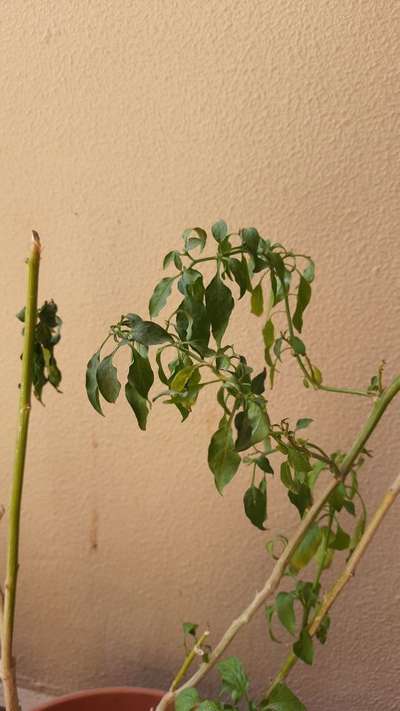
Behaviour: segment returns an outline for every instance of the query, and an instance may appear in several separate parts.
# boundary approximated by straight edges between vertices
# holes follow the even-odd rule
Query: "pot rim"
[[[131,696],[138,695],[153,697],[156,696],[162,697],[165,693],[163,690],[143,687],[101,687],[97,688],[90,688],[57,697],[50,701],[35,707],[32,711],[46,711],[52,709],[58,702],[71,701],[83,698],[105,696],[111,693],[115,694]]]

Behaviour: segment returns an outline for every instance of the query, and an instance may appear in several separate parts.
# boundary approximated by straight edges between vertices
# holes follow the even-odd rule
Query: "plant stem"
[[[174,692],[170,692],[162,699],[157,707],[158,711],[164,711],[176,694],[186,688],[195,686],[213,667],[240,630],[249,622],[258,610],[276,590],[295,551],[309,528],[339,483],[345,479],[386,409],[394,397],[400,390],[400,376],[398,376],[376,401],[369,416],[339,468],[340,476],[333,478],[321,495],[315,502],[301,521],[262,588],[255,596],[239,617],[232,622],[210,655],[207,663],[202,663],[198,669],[187,682]]]
[[[347,583],[351,580],[354,575],[357,566],[378,529],[383,519],[396,499],[400,492],[400,474],[389,488],[375,512],[359,543],[347,563],[343,571],[326,595],[319,609],[315,615],[308,629],[310,636],[314,636],[317,632],[326,615]],[[281,668],[266,693],[265,698],[267,699],[275,687],[285,679],[299,659],[292,651],[284,661]]]
[[[189,652],[186,657],[181,667],[175,677],[170,687],[170,691],[174,691],[178,686],[180,682],[184,677],[189,669],[195,658],[199,655],[199,651],[202,651],[202,646],[209,635],[209,631],[205,631],[201,636],[194,646]]]
[[[27,261],[28,278],[24,328],[24,337],[22,361],[22,374],[20,391],[18,427],[9,512],[7,561],[3,616],[1,632],[2,650],[2,675],[6,707],[7,711],[18,711],[20,707],[18,703],[13,656],[13,638],[18,566],[20,526],[21,504],[31,402],[33,359],[34,335],[37,318],[37,305],[38,283],[41,247],[39,237],[34,231],[30,257]]]

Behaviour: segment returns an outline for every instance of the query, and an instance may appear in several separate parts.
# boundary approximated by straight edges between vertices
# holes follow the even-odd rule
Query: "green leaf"
[[[125,392],[126,398],[133,410],[137,419],[140,429],[145,430],[149,411],[149,404],[147,398],[148,390],[152,383],[153,374],[149,372],[147,364],[142,361],[146,360],[134,349],[132,349],[132,361],[128,373],[128,379],[125,388]]]
[[[256,255],[260,239],[260,236],[256,228],[251,227],[249,228],[245,228],[241,230],[241,235],[243,243],[254,257]]]
[[[261,530],[265,530],[264,523],[267,517],[267,502],[266,485],[265,480],[262,480],[258,489],[254,484],[245,492],[244,499],[244,507],[246,515],[253,524],[255,526]]]
[[[241,460],[234,448],[231,429],[227,420],[223,418],[217,431],[212,437],[210,443],[208,451],[208,463],[211,470],[214,475],[217,489],[221,494],[226,485],[228,484],[236,473]]]
[[[349,550],[349,557],[355,549],[360,541],[365,530],[366,524],[366,520],[365,513],[364,510],[357,522],[356,526],[352,535]]]
[[[298,419],[296,423],[295,430],[298,430],[307,428],[313,421],[313,419],[309,418],[300,418],[302,419]]]
[[[157,324],[150,321],[144,321],[141,319],[136,321],[132,328],[132,336],[134,340],[146,346],[161,344],[167,342],[172,342],[173,340],[172,336],[163,328]]]
[[[312,665],[314,657],[314,650],[313,641],[307,630],[302,630],[299,639],[294,643],[293,647],[293,651],[297,657],[309,665]]]
[[[234,301],[230,290],[222,281],[218,272],[207,287],[205,292],[206,306],[207,314],[211,324],[213,335],[218,346],[219,347],[229,321],[230,315],[234,307]]]
[[[314,260],[309,259],[309,264],[304,271],[303,274],[304,279],[309,283],[312,283],[314,279],[315,275],[315,265],[313,261]]]
[[[340,512],[343,507],[346,496],[346,490],[343,482],[340,482],[329,497],[328,500],[329,505],[336,511]]]
[[[276,608],[278,617],[281,623],[291,635],[295,635],[296,629],[296,620],[294,608],[294,599],[292,594],[287,592],[279,592],[276,598]]]
[[[197,227],[191,228],[185,230],[182,236],[184,240],[185,248],[186,251],[190,251],[198,247],[200,248],[200,252],[202,252],[206,243],[207,235],[204,229]]]
[[[212,232],[213,236],[218,243],[222,242],[226,237],[228,233],[228,228],[226,222],[223,220],[219,220],[219,221],[213,224],[211,230],[212,228]]]
[[[354,502],[349,500],[344,500],[343,505],[347,512],[351,514],[354,517],[356,512]]]
[[[252,379],[251,384],[251,391],[255,394],[261,395],[265,390],[266,369],[264,368],[259,374]]]
[[[274,474],[274,471],[268,459],[265,455],[261,455],[254,460],[257,465],[263,472],[271,474]]]
[[[166,304],[167,300],[171,293],[172,285],[174,281],[174,277],[165,277],[157,284],[155,288],[149,303],[149,313],[151,318],[157,317],[159,313]]]
[[[297,472],[307,472],[311,470],[311,466],[307,455],[303,454],[293,447],[288,447],[288,457],[290,463]]]
[[[246,695],[249,688],[249,681],[241,663],[236,657],[230,657],[217,664],[217,668],[222,680],[222,691],[229,693],[234,703],[236,703],[242,699],[242,697]]]
[[[178,392],[182,392],[185,388],[186,385],[190,379],[193,373],[197,366],[192,365],[188,365],[178,371],[172,380],[169,386],[171,390]]]
[[[163,269],[166,269],[173,260],[175,267],[179,270],[183,269],[182,268],[182,261],[179,252],[175,250],[168,252],[168,254],[164,257],[163,264]]]
[[[199,625],[189,622],[183,622],[182,627],[184,635],[190,635],[194,637],[196,636],[196,633]]]
[[[282,482],[286,488],[292,491],[296,492],[298,488],[297,483],[293,479],[291,474],[291,470],[288,462],[282,462],[280,469],[280,477]]]
[[[190,711],[200,702],[200,698],[198,693],[195,688],[188,688],[181,691],[177,696],[175,700],[175,711]]]
[[[268,436],[270,431],[264,403],[260,404],[250,401],[248,404],[247,415],[251,425],[251,437],[250,444],[254,445],[264,440]]]
[[[290,340],[290,344],[294,352],[299,355],[305,355],[306,351],[305,345],[303,341],[299,338],[297,336],[293,336]]]
[[[297,295],[297,301],[296,308],[295,312],[293,316],[293,324],[297,331],[300,332],[302,331],[303,323],[303,314],[305,310],[308,305],[311,298],[311,287],[309,283],[301,275]]]
[[[264,709],[264,711],[306,711],[306,708],[289,688],[283,683],[279,683],[273,690],[268,698],[267,705]]]
[[[97,351],[90,359],[87,364],[86,377],[86,390],[88,398],[93,407],[99,414],[103,415],[100,403],[99,394],[99,389],[96,376],[98,367],[100,362],[100,351]]]
[[[225,711],[226,707],[222,704],[216,701],[205,699],[200,703],[198,707],[198,711]]]
[[[341,528],[339,524],[337,524],[336,534],[333,541],[330,543],[330,547],[336,550],[346,550],[350,545],[351,540],[349,535]]]
[[[321,542],[322,534],[318,525],[314,522],[310,526],[299,545],[297,547],[290,561],[290,566],[294,572],[298,572],[308,564],[314,556]]]
[[[331,621],[329,615],[326,615],[323,619],[319,626],[317,631],[316,634],[317,639],[319,640],[321,644],[325,644],[326,640],[327,640],[327,636]]]
[[[320,545],[316,553],[315,557],[316,565],[321,566],[321,570],[328,569],[331,565],[334,554],[333,550],[330,546],[333,541],[335,536],[331,530],[326,526],[321,528],[322,537]]]
[[[103,359],[99,365],[96,372],[97,383],[101,394],[108,403],[113,403],[117,400],[121,387],[120,383],[117,376],[117,370],[112,362],[113,354],[111,354]]]
[[[135,386],[138,392],[143,398],[148,399],[148,393],[154,381],[154,375],[148,357],[142,356],[136,348],[132,348],[132,353],[133,361],[131,364],[131,375],[134,379]]]
[[[302,518],[306,510],[311,507],[312,503],[312,497],[311,492],[307,484],[302,483],[300,484],[297,483],[297,491],[289,491],[288,496],[291,502],[295,505],[299,512],[301,518]]]
[[[158,376],[160,380],[163,384],[168,385],[169,381],[167,375],[164,370],[162,362],[162,349],[158,349],[156,355],[156,360],[158,368]]]
[[[240,289],[239,299],[243,297],[246,291],[252,292],[252,287],[247,262],[244,256],[243,256],[241,261],[235,258],[229,258],[228,263],[228,268],[232,273],[234,278]]]
[[[264,301],[263,298],[263,293],[261,283],[259,283],[253,290],[251,296],[251,312],[257,316],[261,316],[263,312]]]
[[[327,464],[324,462],[317,461],[309,472],[307,472],[307,482],[310,489],[313,490],[314,487],[322,470],[327,469]]]

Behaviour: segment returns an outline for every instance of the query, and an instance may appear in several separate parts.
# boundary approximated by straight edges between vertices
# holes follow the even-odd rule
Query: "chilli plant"
[[[31,393],[41,404],[43,389],[49,382],[58,392],[61,381],[61,374],[55,356],[55,348],[61,337],[61,322],[56,304],[52,301],[46,301],[38,308],[38,295],[41,246],[39,235],[34,230],[31,251],[27,262],[26,304],[16,316],[23,325],[23,351],[21,357],[21,380],[19,388],[19,399],[17,433],[12,481],[9,507],[7,511],[8,524],[6,574],[4,587],[0,592],[1,674],[6,711],[16,711],[20,709],[16,684],[13,650],[17,580],[19,565],[19,552],[21,508],[31,406]]]
[[[211,227],[212,239],[200,228],[184,230],[182,247],[169,252],[164,259],[164,268],[173,270],[157,284],[149,301],[149,321],[134,313],[126,313],[111,327],[105,341],[88,362],[86,377],[87,396],[95,409],[103,415],[101,399],[114,404],[121,388],[113,358],[121,348],[127,348],[131,358],[124,391],[141,430],[145,429],[152,402],[158,400],[176,407],[185,421],[205,388],[213,390],[222,413],[208,447],[208,464],[221,494],[242,465],[248,469],[243,500],[245,515],[257,529],[264,530],[268,515],[268,478],[277,474],[300,520],[289,540],[283,532],[265,545],[275,563],[266,583],[212,649],[209,644],[209,631],[198,634],[196,624],[183,623],[185,639],[193,639],[180,669],[160,705],[161,710],[174,699],[178,711],[189,711],[197,706],[203,711],[232,710],[243,704],[251,711],[294,711],[306,708],[285,683],[290,671],[298,661],[312,665],[317,641],[324,645],[331,621],[328,612],[348,580],[382,520],[400,490],[400,478],[395,479],[369,523],[359,482],[361,465],[371,454],[366,445],[380,418],[400,388],[400,376],[384,385],[383,363],[364,388],[337,387],[326,384],[320,367],[314,362],[302,336],[304,313],[310,302],[315,269],[313,259],[260,236],[256,228],[245,228],[231,233],[222,219]],[[311,419],[303,416],[293,423],[288,417],[276,423],[269,409],[266,393],[273,387],[286,356],[296,359],[305,388],[370,399],[371,411],[349,450],[328,452],[308,435]],[[249,680],[240,661],[236,657],[221,658],[232,639],[260,608],[264,608],[269,635],[275,640],[277,623],[294,639],[288,655],[259,700],[250,697]],[[237,300],[248,297],[252,314],[263,318],[262,333],[265,367],[255,373],[247,358],[225,337]],[[216,665],[223,685],[218,700],[201,699],[195,685]],[[324,590],[323,574],[336,556],[345,557],[344,569],[331,589]],[[161,325],[155,322],[175,288],[179,303]],[[162,391],[149,398],[156,370]],[[189,680],[186,675],[196,658],[201,661]],[[289,589],[279,590],[282,578],[289,578]]]

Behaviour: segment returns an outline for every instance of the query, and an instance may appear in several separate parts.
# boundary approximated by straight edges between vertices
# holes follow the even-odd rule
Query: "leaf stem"
[[[12,656],[18,569],[21,505],[31,403],[33,360],[34,336],[37,318],[37,308],[38,286],[41,247],[39,236],[34,231],[30,256],[27,262],[27,289],[22,362],[22,376],[21,380],[17,437],[11,493],[9,510],[8,543],[3,618],[1,630],[2,654],[2,674],[7,711],[17,711],[19,707],[15,683],[13,655]]]

